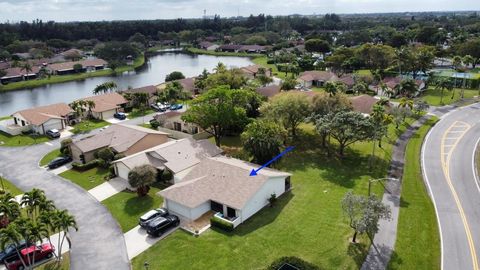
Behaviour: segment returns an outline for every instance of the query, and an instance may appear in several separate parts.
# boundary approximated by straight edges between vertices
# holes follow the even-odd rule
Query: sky
[[[227,17],[240,15],[245,16],[262,13],[270,15],[279,15],[300,14],[304,15],[334,13],[365,13],[388,12],[419,11],[451,11],[472,10],[479,7],[474,4],[477,0],[345,0],[234,0],[104,0],[0,0],[0,22],[12,21],[17,22],[23,20],[30,21],[36,19],[62,21],[128,20],[145,19],[200,18],[205,10],[208,15],[218,14],[223,17]]]

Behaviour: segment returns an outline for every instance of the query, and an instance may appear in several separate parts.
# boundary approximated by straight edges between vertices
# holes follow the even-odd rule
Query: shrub
[[[120,154],[116,154],[113,159],[114,160],[118,160],[126,157],[126,155],[121,153]]]
[[[94,168],[98,166],[100,162],[98,159],[96,159],[84,164],[77,162],[73,162],[72,164],[72,168],[78,171],[85,171]]]
[[[69,146],[72,142],[72,139],[70,138],[68,138],[61,141],[61,143],[60,151],[63,155],[67,155],[69,156],[71,155]]]
[[[277,197],[275,193],[273,193],[273,195],[272,193],[268,199],[270,206],[271,207],[273,207],[276,201],[277,201]]]
[[[214,216],[212,216],[211,220],[210,218],[211,226],[216,227],[223,230],[228,231],[233,231],[234,229],[233,224],[230,223],[218,217]]]
[[[267,62],[267,64],[274,64],[275,63],[274,59],[268,59]]]
[[[264,270],[277,270],[285,264],[287,263],[299,269],[304,270],[318,270],[322,269],[317,266],[303,260],[297,257],[291,256],[282,257],[276,260],[269,266]]]
[[[160,124],[157,120],[153,120],[151,121],[150,122],[151,128],[155,129],[156,131],[160,125]]]

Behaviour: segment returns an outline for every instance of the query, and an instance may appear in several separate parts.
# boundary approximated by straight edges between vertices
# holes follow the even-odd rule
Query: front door
[[[235,218],[236,216],[236,210],[232,208],[228,207],[227,208],[227,217],[230,218]]]
[[[223,214],[223,205],[219,203],[212,201],[211,202],[211,210],[215,212],[219,212]]]

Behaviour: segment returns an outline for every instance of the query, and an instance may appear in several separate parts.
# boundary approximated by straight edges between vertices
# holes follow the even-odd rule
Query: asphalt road
[[[59,147],[58,139],[57,142],[27,147],[0,147],[0,172],[14,184],[23,190],[30,190],[35,187],[44,190],[48,198],[53,200],[58,209],[67,209],[75,218],[79,227],[79,231],[69,233],[72,241],[71,254],[71,270],[104,269],[128,270],[130,266],[123,234],[118,224],[107,209],[87,192],[78,186],[55,175],[38,166],[39,160],[47,153]]]
[[[475,104],[470,106],[457,109],[449,113],[445,111],[435,111],[436,115],[443,115],[441,120],[431,130],[424,143],[422,151],[422,168],[428,188],[434,202],[440,229],[442,254],[441,263],[443,269],[459,269],[466,270],[470,269],[479,270],[478,257],[480,253],[480,189],[474,166],[474,155],[476,146],[480,137],[480,104]]]

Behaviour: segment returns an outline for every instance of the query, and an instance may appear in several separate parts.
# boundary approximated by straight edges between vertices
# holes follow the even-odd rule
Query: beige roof
[[[200,140],[198,141],[191,138],[177,140],[168,142],[128,157],[115,161],[116,162],[121,162],[131,169],[137,166],[148,164],[150,164],[158,168],[165,166],[175,174],[196,165],[206,158],[216,156],[220,154],[223,151],[207,140]]]
[[[306,71],[302,73],[299,79],[305,81],[324,81],[337,80],[337,76],[333,73],[328,71]]]
[[[129,125],[114,124],[103,131],[93,136],[73,142],[82,152],[88,152],[105,147],[109,147],[113,148],[116,152],[121,153],[127,150],[132,146],[149,134],[168,135],[165,133],[137,126]]]
[[[270,98],[281,92],[281,86],[272,84],[272,85],[261,87],[256,89],[256,92],[263,96]]]
[[[137,88],[129,89],[122,91],[125,93],[146,93],[150,95],[151,96],[155,95],[158,91],[157,87],[153,85],[150,85],[148,86],[141,87]]]
[[[368,95],[361,95],[359,96],[349,98],[353,108],[354,112],[355,111],[366,114],[370,114],[372,112],[373,106],[380,100]]]
[[[13,114],[19,114],[26,120],[30,123],[34,125],[40,125],[44,123],[53,118],[61,119],[66,117],[68,114],[74,112],[66,103],[62,103],[55,104],[44,106],[19,111]]]
[[[249,177],[251,169],[256,169],[260,166],[240,160],[221,156],[206,159],[193,168],[191,172],[187,174],[183,181],[159,192],[158,194],[168,199],[176,202],[182,205],[192,208],[196,207],[205,202],[212,200],[237,209],[242,209],[254,194],[256,194],[268,179],[275,177],[285,177],[290,176],[290,174],[267,168],[260,170],[256,177]]]
[[[101,59],[86,59],[86,60],[57,63],[48,65],[48,69],[55,71],[69,70],[73,69],[76,64],[81,64],[83,68],[84,67],[88,67],[103,66],[108,64],[105,60]]]
[[[82,100],[90,100],[94,101],[95,105],[95,107],[91,109],[94,112],[103,112],[107,111],[112,110],[119,107],[121,105],[127,103],[127,100],[121,95],[117,93],[106,93],[108,94],[103,94],[89,97],[81,99]]]

